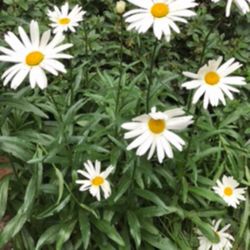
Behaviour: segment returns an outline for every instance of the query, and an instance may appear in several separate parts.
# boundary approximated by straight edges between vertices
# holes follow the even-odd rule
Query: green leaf
[[[67,241],[70,237],[74,229],[76,222],[76,220],[71,221],[66,223],[61,224],[61,228],[58,234],[57,240],[56,243],[56,250],[61,250],[64,243],[67,242]]]
[[[145,231],[142,235],[143,240],[144,240],[149,244],[157,249],[164,250],[178,250],[177,246],[169,239],[170,238],[158,236],[152,235],[146,232]]]
[[[204,158],[214,154],[219,154],[217,153],[223,151],[223,149],[219,147],[212,147],[210,148],[209,148],[201,152],[200,152],[197,154],[195,156],[192,160],[192,161],[196,162]]]
[[[124,175],[121,179],[117,186],[118,188],[117,192],[116,192],[114,197],[113,200],[116,203],[128,189],[130,187],[131,183],[131,179],[126,175]]]
[[[60,170],[54,166],[54,168],[56,175],[58,179],[58,196],[56,204],[58,205],[62,197],[64,189],[64,179],[62,174]]]
[[[135,211],[138,216],[145,217],[159,217],[173,213],[177,213],[178,211],[178,209],[174,207],[168,207],[168,209],[162,208],[163,207],[154,206],[150,206],[148,207],[144,207],[140,208]]]
[[[8,153],[24,161],[28,160],[28,159],[32,158],[32,153],[30,150],[32,147],[32,145],[28,143],[26,143],[28,142],[17,137],[4,136],[0,136],[0,149],[4,152]]]
[[[80,210],[79,213],[79,223],[81,234],[81,238],[83,242],[83,245],[85,250],[88,249],[89,244],[90,240],[91,233],[90,230],[90,224],[88,216],[86,213]]]
[[[125,244],[122,238],[115,228],[109,224],[110,223],[104,220],[99,220],[93,219],[94,226],[95,225],[102,233],[106,234],[108,238],[109,238],[115,242],[119,245],[121,246],[125,246]]]
[[[20,231],[27,220],[29,219],[37,190],[37,188],[38,170],[35,170],[33,175],[28,184],[25,195],[23,204],[22,205],[19,209],[17,213],[8,223],[5,227],[3,231],[0,232],[0,247],[2,247]]]
[[[60,231],[61,227],[58,223],[57,225],[54,225],[46,229],[45,232],[42,233],[38,240],[35,250],[39,250],[40,249],[45,245],[50,245],[58,240],[57,239],[57,238]]]
[[[167,210],[168,210],[168,208],[162,200],[154,193],[150,191],[146,190],[139,189],[135,189],[135,193],[139,196],[154,203],[154,204]]]
[[[4,216],[6,209],[8,197],[9,182],[9,178],[8,176],[6,177],[1,180],[0,181],[0,221],[3,216]]]
[[[131,236],[132,236],[136,244],[137,249],[141,244],[141,232],[140,228],[141,226],[139,221],[136,215],[133,211],[128,211],[127,214],[128,222]]]
[[[48,116],[40,109],[34,105],[30,103],[24,99],[20,98],[19,99],[6,97],[1,97],[0,100],[0,105],[5,105],[9,107],[15,108],[29,113],[30,112],[34,114],[43,118],[48,118]]]
[[[211,201],[219,202],[220,203],[224,205],[225,205],[225,202],[216,194],[212,191],[206,188],[198,187],[189,187],[189,191],[194,194],[197,195],[201,196],[202,197]]]

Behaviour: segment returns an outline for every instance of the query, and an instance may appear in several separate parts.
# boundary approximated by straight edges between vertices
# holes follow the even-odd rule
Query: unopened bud
[[[126,4],[124,1],[120,1],[116,2],[116,12],[119,14],[123,14],[125,12]]]

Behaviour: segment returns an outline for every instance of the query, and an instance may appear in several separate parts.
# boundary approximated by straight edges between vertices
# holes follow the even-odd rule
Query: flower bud
[[[116,2],[116,12],[119,14],[123,14],[125,12],[126,4],[124,1],[120,0],[121,1]]]

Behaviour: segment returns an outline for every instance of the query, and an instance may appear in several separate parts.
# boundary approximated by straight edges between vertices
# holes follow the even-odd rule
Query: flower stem
[[[122,88],[122,84],[123,69],[122,65],[123,61],[123,19],[121,14],[120,16],[120,48],[120,53],[119,58],[120,56],[119,73],[119,79],[117,91],[116,100],[115,114],[117,115],[118,111],[119,111],[120,97],[121,92]]]
[[[71,81],[70,88],[70,94],[69,105],[70,107],[73,103],[74,95],[74,87],[72,82]],[[72,69],[69,74],[71,75],[69,77],[72,81],[72,74],[73,76],[72,72],[74,67],[73,64],[72,60],[70,60],[69,64],[69,68]],[[67,38],[67,42],[70,43],[72,43],[70,38],[71,38],[69,34],[68,34]]]
[[[85,54],[86,60],[89,59],[88,56],[89,53],[88,48],[88,37],[87,26],[86,28],[87,24],[85,22],[84,27],[84,32],[85,48]],[[85,84],[85,88],[88,84],[88,77],[89,79],[88,69],[86,69],[85,72],[85,82],[84,80]]]
[[[150,109],[150,101],[151,87],[153,83],[153,72],[155,64],[156,50],[158,43],[158,41],[156,40],[154,45],[151,57],[151,61],[149,71],[148,83],[146,95],[146,112],[148,113]]]

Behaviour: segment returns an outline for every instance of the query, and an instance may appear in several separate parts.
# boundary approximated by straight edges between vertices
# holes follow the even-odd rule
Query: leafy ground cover
[[[198,1],[197,16],[191,19],[188,25],[181,26],[181,33],[173,36],[170,42],[155,40],[152,31],[142,34],[126,30],[124,18],[115,12],[115,1],[107,0],[70,1],[71,5],[80,4],[87,13],[76,32],[66,34],[67,41],[75,45],[68,50],[74,59],[64,62],[68,73],[55,77],[48,74],[48,89],[30,88],[27,79],[16,91],[1,85],[0,104],[1,113],[0,120],[1,133],[0,140],[1,161],[0,176],[0,248],[11,244],[14,249],[26,250],[37,249],[138,249],[189,250],[198,248],[197,228],[212,241],[218,240],[210,225],[213,219],[223,219],[223,225],[230,223],[230,233],[234,238],[233,249],[250,250],[249,196],[237,209],[228,206],[212,189],[217,179],[224,174],[232,176],[244,187],[250,186],[249,158],[250,154],[249,129],[250,115],[249,84],[243,86],[233,100],[214,108],[203,109],[201,101],[195,105],[191,104],[191,93],[180,86],[187,80],[182,71],[195,72],[209,60],[223,56],[225,60],[234,57],[244,65],[236,72],[250,82],[250,15],[241,16],[235,7],[229,19],[225,17],[225,3],[213,4],[209,1]],[[194,124],[180,134],[187,144],[182,152],[174,151],[174,159],[166,159],[160,165],[155,156],[149,161],[144,157],[137,157],[134,151],[126,151],[128,143],[123,137],[124,131],[120,125],[134,117],[147,112],[154,105],[161,111],[182,106],[188,114],[194,116]],[[1,3],[0,20],[0,34],[2,38],[7,31],[16,31],[19,24],[27,30],[31,20],[37,20],[42,31],[47,30],[50,22],[46,13],[54,4],[61,5],[61,1],[15,0],[5,0]],[[81,192],[75,182],[79,178],[77,172],[88,159],[101,161],[103,166],[113,165],[115,169],[109,177],[112,193],[110,197],[99,202],[87,192]],[[0,63],[1,75],[6,68],[6,64]],[[7,46],[1,38],[0,46]],[[148,96],[149,83],[151,88]]]

